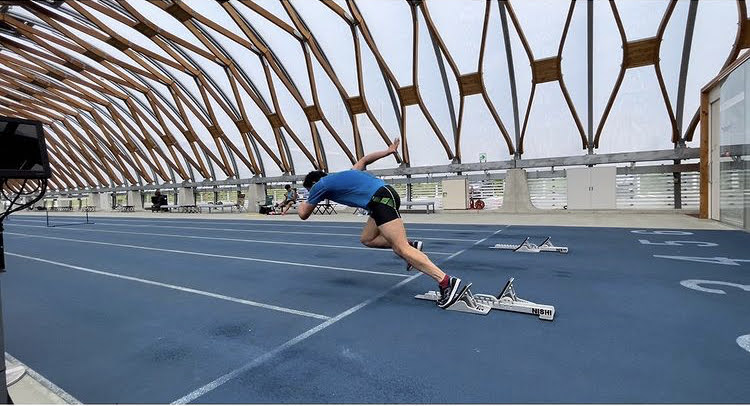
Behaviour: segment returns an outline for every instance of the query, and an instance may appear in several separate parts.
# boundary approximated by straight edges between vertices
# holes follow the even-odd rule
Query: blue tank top
[[[349,170],[330,174],[322,178],[311,188],[307,202],[314,205],[319,203],[323,200],[328,199],[352,207],[366,208],[372,197],[379,188],[385,185],[384,181],[366,172],[355,170]]]

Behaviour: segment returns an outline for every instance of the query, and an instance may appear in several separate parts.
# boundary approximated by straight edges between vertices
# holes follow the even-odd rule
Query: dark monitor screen
[[[0,178],[13,179],[45,179],[51,177],[51,171],[41,122],[0,116]]]

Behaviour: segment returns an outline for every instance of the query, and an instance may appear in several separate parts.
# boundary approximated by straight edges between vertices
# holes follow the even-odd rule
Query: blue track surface
[[[96,224],[47,228],[40,217],[14,216],[5,225],[7,272],[1,276],[7,351],[84,403],[167,403],[175,401],[209,403],[750,403],[750,352],[738,345],[737,337],[750,334],[750,234],[737,231],[682,231],[680,236],[628,229],[478,225],[407,225],[410,237],[425,239],[425,251],[446,271],[473,283],[473,292],[497,294],[510,276],[521,298],[556,306],[555,321],[547,322],[530,315],[493,310],[487,317],[439,310],[433,303],[412,298],[436,287],[428,277],[405,272],[404,263],[389,251],[362,249],[358,240],[361,224],[296,222],[95,218]],[[549,235],[556,244],[571,248],[568,255],[550,253],[526,254],[487,249],[497,243],[518,243],[529,235],[536,244]],[[734,287],[699,282],[698,288],[724,290],[722,295],[681,286],[680,281],[707,280],[740,284]]]

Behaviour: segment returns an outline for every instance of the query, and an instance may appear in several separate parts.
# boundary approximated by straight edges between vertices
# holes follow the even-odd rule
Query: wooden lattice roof
[[[463,39],[479,45],[478,57],[467,71],[446,44],[447,37],[461,35],[464,31],[437,24],[430,14],[438,1],[403,0],[403,8],[411,22],[411,43],[400,44],[411,52],[409,81],[396,74],[371,28],[390,24],[389,18],[369,19],[360,6],[383,0],[211,0],[212,14],[197,11],[195,2],[176,0],[35,1],[0,1],[0,114],[44,121],[54,174],[49,184],[56,189],[233,178],[242,174],[295,173],[305,168],[328,169],[332,154],[353,163],[373,148],[388,145],[395,136],[403,139],[396,163],[410,165],[414,152],[429,147],[438,163],[462,161],[465,142],[478,142],[509,157],[522,155],[528,127],[538,85],[556,83],[582,150],[599,148],[607,119],[629,68],[653,68],[664,104],[668,118],[672,143],[691,142],[698,120],[697,111],[684,112],[693,119],[682,125],[683,103],[678,99],[697,95],[684,95],[685,79],[681,73],[676,92],[670,92],[662,74],[663,67],[659,57],[667,25],[678,19],[685,28],[681,66],[669,67],[686,71],[697,5],[676,17],[677,0],[665,1],[655,37],[628,38],[619,10],[629,2],[608,1],[609,13],[620,36],[623,60],[601,116],[588,119],[594,125],[588,130],[581,114],[587,106],[574,103],[568,88],[563,55],[572,25],[586,26],[586,19],[572,19],[576,12],[587,8],[587,1],[566,1],[567,12],[555,55],[535,55],[516,10],[523,2],[462,0],[485,8],[480,37]],[[527,103],[518,102],[513,63],[508,73],[492,72],[485,64],[488,42],[499,40],[492,32],[514,34],[527,58],[531,81]],[[311,24],[317,13],[328,15],[326,21],[349,33],[339,42],[353,49],[353,59],[342,65],[319,24]],[[744,1],[737,1],[737,34],[723,65],[729,65],[750,43],[750,26]],[[485,109],[491,119],[487,132],[494,136],[466,141],[465,109]],[[436,142],[428,147],[413,142],[407,119],[423,121]],[[378,76],[390,96],[383,100],[368,91],[369,76]],[[488,92],[488,82],[510,80],[510,92],[499,99]],[[430,64],[442,74],[434,84],[420,76],[420,64]],[[383,124],[383,109],[397,116],[397,132]],[[449,110],[453,124],[446,129],[435,117]],[[432,57],[427,59],[421,38],[430,40]],[[511,105],[516,114],[501,114],[499,107]],[[355,79],[356,86],[344,84],[343,75]],[[447,110],[435,111],[436,103],[448,104]],[[426,86],[437,88],[440,92],[424,92]],[[502,52],[511,53],[510,42]],[[477,103],[465,103],[473,95]],[[304,121],[307,127],[290,124]]]

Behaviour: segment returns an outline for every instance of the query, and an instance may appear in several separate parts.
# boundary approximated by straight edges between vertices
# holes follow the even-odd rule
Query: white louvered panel
[[[617,209],[674,209],[674,176],[670,173],[661,173],[659,174],[625,174],[617,175]],[[695,172],[687,172],[682,174],[681,179],[682,183],[681,190],[682,195],[681,200],[683,209],[697,209],[699,202],[699,174]]]
[[[565,177],[557,178],[537,178],[528,180],[529,192],[531,201],[534,206],[540,209],[564,209],[567,204],[567,181]]]
[[[485,180],[487,181],[471,182],[470,185],[470,196],[474,198],[480,198],[485,204],[485,210],[494,209],[501,207],[503,200],[504,184],[504,180]]]

